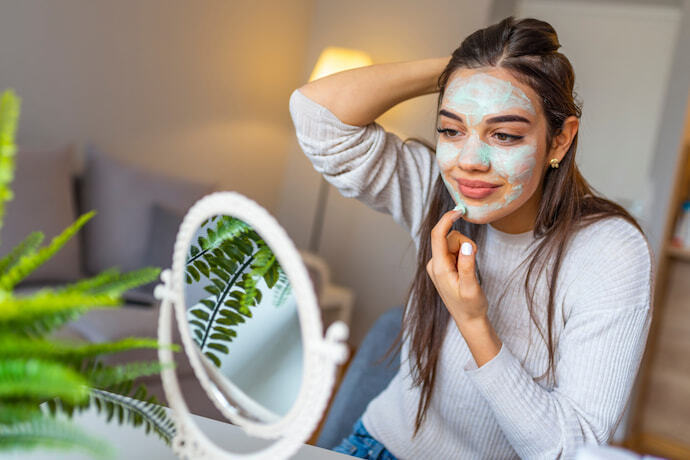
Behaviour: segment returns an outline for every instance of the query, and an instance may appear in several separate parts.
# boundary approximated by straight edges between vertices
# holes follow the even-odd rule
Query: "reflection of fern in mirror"
[[[277,308],[286,302],[290,293],[290,283],[284,271],[270,248],[259,234],[243,221],[230,216],[214,216],[202,223],[201,229],[207,233],[198,237],[197,244],[191,244],[186,263],[186,283],[201,282],[202,275],[208,282],[203,288],[210,296],[202,300],[189,311],[189,322],[195,341],[203,354],[209,358],[218,368],[222,365],[218,353],[229,354],[228,344],[238,335],[234,327],[252,316],[251,307],[261,303],[263,294],[257,285],[262,278],[274,296],[274,304]]]
[[[147,431],[152,429],[169,443],[174,432],[172,422],[142,386],[132,393],[133,379],[158,373],[162,366],[157,362],[132,363],[108,367],[98,360],[98,356],[136,349],[158,348],[154,339],[129,338],[114,342],[84,343],[51,339],[48,335],[67,323],[96,308],[114,307],[122,303],[122,292],[156,279],[160,271],[156,268],[145,268],[127,273],[112,269],[90,278],[60,287],[42,289],[31,295],[20,295],[13,292],[15,286],[59,251],[93,215],[92,211],[81,216],[70,226],[41,248],[44,236],[40,231],[32,233],[0,259],[0,451],[11,449],[27,449],[39,446],[54,448],[82,448],[96,458],[112,452],[108,444],[87,434],[73,424],[54,416],[56,411],[69,416],[94,404],[99,412],[103,408],[110,419],[117,412],[119,422],[127,421],[135,425],[145,424]],[[5,201],[12,198],[11,183],[14,173],[14,158],[16,151],[14,140],[19,112],[19,99],[9,90],[0,95],[0,228],[3,221]],[[44,413],[40,406],[45,402],[52,413]]]

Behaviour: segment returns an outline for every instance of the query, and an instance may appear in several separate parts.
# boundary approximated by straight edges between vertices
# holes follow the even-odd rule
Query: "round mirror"
[[[189,332],[204,362],[204,366],[221,393],[239,413],[256,421],[275,422],[285,415],[294,403],[300,387],[302,372],[302,345],[297,303],[288,277],[271,247],[251,225],[236,217],[228,215],[215,215],[203,221],[195,232],[185,258],[185,287],[184,292]]]
[[[173,443],[176,453],[183,458],[246,458],[240,454],[225,451],[207,437],[190,414],[173,368],[174,357],[170,349],[173,308],[184,348],[197,379],[217,408],[232,422],[252,437],[276,440],[265,449],[252,453],[252,458],[280,459],[289,457],[308,439],[322,417],[332,390],[337,366],[347,358],[347,326],[341,322],[333,322],[324,335],[314,289],[302,258],[284,230],[268,212],[253,201],[235,192],[217,192],[201,199],[189,210],[180,227],[174,247],[172,270],[164,270],[154,295],[161,300],[159,328],[159,358],[163,367],[161,374],[164,389],[177,423],[177,434]]]

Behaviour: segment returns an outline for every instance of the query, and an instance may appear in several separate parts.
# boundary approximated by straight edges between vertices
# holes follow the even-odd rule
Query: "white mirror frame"
[[[345,342],[349,332],[347,326],[341,322],[332,323],[324,337],[320,313],[312,283],[299,253],[285,231],[265,209],[252,200],[236,192],[216,192],[202,198],[190,208],[179,229],[173,252],[172,271],[166,268],[161,275],[162,284],[157,285],[154,294],[161,302],[158,335],[160,347],[158,353],[163,368],[161,375],[163,386],[178,430],[173,441],[173,450],[180,458],[229,459],[285,459],[293,455],[313,432],[321,418],[330,397],[337,367],[347,359],[348,351]],[[287,414],[273,423],[260,423],[242,416],[226,400],[206,372],[188,327],[185,300],[184,268],[186,255],[192,238],[205,219],[218,215],[229,215],[242,220],[253,227],[273,250],[289,280],[297,303],[302,340],[303,365],[301,386],[296,399]],[[268,439],[278,439],[265,449],[249,453],[234,453],[225,451],[212,442],[194,423],[180,389],[175,371],[171,365],[174,359],[170,346],[172,342],[172,308],[174,308],[183,345],[195,374],[215,406],[234,424],[242,427],[248,435]]]

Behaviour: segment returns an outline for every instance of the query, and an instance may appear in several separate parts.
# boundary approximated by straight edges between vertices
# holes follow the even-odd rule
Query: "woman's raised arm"
[[[431,188],[439,173],[432,151],[420,142],[404,142],[395,134],[387,131],[374,120],[389,108],[406,99],[436,91],[437,81],[449,58],[443,58],[369,66],[339,73],[313,81],[293,92],[290,99],[290,110],[299,144],[315,169],[344,196],[355,198],[377,211],[388,213],[416,238],[427,208]]]
[[[308,83],[300,88],[301,92],[312,100],[327,108],[344,123],[356,126],[364,126],[372,122],[382,114],[397,104],[411,98],[438,91],[437,80],[451,57],[443,57],[403,62],[376,64],[336,73]]]

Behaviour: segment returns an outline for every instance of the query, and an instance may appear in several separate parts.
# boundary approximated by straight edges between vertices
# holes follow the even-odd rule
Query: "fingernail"
[[[461,253],[464,255],[472,255],[473,250],[473,246],[469,243],[468,242],[464,242],[461,246]]]
[[[457,204],[455,208],[452,210],[456,211],[460,211],[463,216],[466,212],[466,209],[464,205],[460,204]]]

